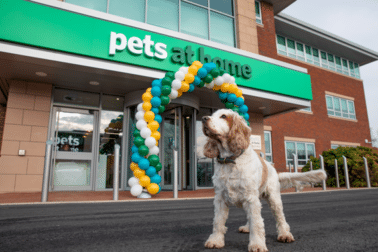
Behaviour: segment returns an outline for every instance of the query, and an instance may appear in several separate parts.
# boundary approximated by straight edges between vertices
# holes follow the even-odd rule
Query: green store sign
[[[86,56],[166,71],[177,71],[178,67],[190,65],[193,61],[198,60],[204,63],[212,61],[235,77],[236,83],[241,86],[290,96],[308,100],[312,100],[311,80],[309,75],[301,72],[233,53],[159,34],[135,28],[78,14],[31,2],[19,0],[1,0],[0,7],[0,40],[8,41],[42,48]]]

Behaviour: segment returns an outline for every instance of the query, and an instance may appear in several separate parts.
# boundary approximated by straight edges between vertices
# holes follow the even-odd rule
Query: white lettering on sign
[[[61,137],[63,138],[57,137],[56,142],[56,144],[59,144],[64,145],[68,143],[68,144],[72,146],[76,146],[80,145],[80,139],[78,138],[73,138],[70,134],[67,139],[67,137]]]
[[[152,58],[154,57],[159,59],[163,59],[167,58],[168,54],[167,55],[166,49],[167,45],[159,42],[155,44],[150,35],[145,35],[143,40],[137,37],[132,37],[127,40],[127,38],[124,34],[120,33],[111,32],[110,37],[109,55],[115,55],[116,52],[125,50],[127,48],[133,54],[140,55],[144,52],[147,57]]]
[[[251,144],[253,149],[260,150],[261,150],[261,136],[259,135],[251,135],[250,138]]]

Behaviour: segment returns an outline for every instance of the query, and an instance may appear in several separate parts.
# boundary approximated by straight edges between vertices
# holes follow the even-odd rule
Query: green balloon
[[[172,80],[175,79],[175,73],[170,71],[171,72],[167,72],[165,75],[165,77],[172,79]]]
[[[169,95],[171,92],[171,86],[167,85],[163,85],[161,89],[161,94],[165,96]]]
[[[204,82],[209,83],[213,80],[213,76],[210,74],[206,74],[208,75],[204,78]]]
[[[218,75],[222,76],[225,72],[226,71],[222,68],[219,68],[219,70],[220,74]]]
[[[138,136],[139,137],[135,137],[134,142],[134,144],[138,147],[142,146],[144,143],[144,139],[142,137]]]
[[[214,79],[215,78],[217,77],[221,74],[220,73],[219,69],[215,68],[213,69],[212,69],[210,73]]]
[[[159,162],[160,161],[158,156],[156,155],[152,155],[148,157],[148,159],[150,163],[150,165],[155,167]]]
[[[149,148],[145,145],[141,145],[138,149],[139,154],[142,156],[146,156],[149,152]]]
[[[198,87],[202,88],[202,86],[203,88],[205,84],[203,80],[201,80],[201,81],[198,85]]]
[[[230,102],[226,102],[225,104],[226,108],[231,109],[234,107],[234,104]]]
[[[170,98],[167,96],[163,95],[159,98],[161,98],[161,105],[165,106],[166,105],[170,102]]]
[[[165,106],[162,105],[158,107],[159,111],[159,114],[163,113],[165,110]]]
[[[172,79],[168,77],[164,77],[162,80],[162,86],[166,85],[171,86],[172,80]]]
[[[155,167],[157,172],[161,170],[162,169],[162,165],[159,161],[158,163]]]
[[[250,126],[250,125],[249,121],[246,121],[247,125]]]
[[[239,113],[239,108],[235,106],[232,108],[231,107],[232,110],[238,113]]]
[[[136,137],[140,136],[140,129],[139,131],[136,127],[133,133],[133,136]]]

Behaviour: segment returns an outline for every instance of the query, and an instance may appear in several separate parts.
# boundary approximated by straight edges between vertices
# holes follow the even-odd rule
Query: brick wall
[[[311,77],[313,95],[312,108],[312,113],[293,112],[280,115],[265,119],[264,124],[272,127],[272,141],[273,161],[277,170],[282,171],[286,170],[285,163],[285,153],[284,136],[315,139],[315,147],[317,157],[322,151],[330,149],[331,141],[337,141],[358,143],[362,146],[372,147],[364,142],[365,139],[370,139],[370,133],[363,84],[361,80],[350,77],[317,67],[316,66],[283,56],[277,55],[273,10],[272,5],[262,2],[263,27],[257,26],[258,35],[259,49],[260,54],[269,57],[286,62],[308,69],[308,73]],[[330,118],[327,114],[325,95],[326,90],[327,91],[355,98],[354,99],[357,121],[351,121],[340,119]]]
[[[238,48],[247,51],[258,54],[257,30],[256,24],[255,9],[255,0],[237,0],[235,6],[236,28],[237,42]]]
[[[14,192],[41,191],[44,163],[45,149],[45,145],[47,138],[50,109],[52,84],[35,83],[20,81],[11,81],[7,105],[3,135],[2,151],[0,159],[0,192]],[[19,156],[17,152],[21,149],[26,151],[26,156]]]

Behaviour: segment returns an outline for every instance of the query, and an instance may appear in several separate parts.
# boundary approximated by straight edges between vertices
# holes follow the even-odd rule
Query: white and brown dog
[[[210,248],[221,248],[225,246],[224,237],[227,229],[225,225],[228,215],[230,205],[234,205],[245,210],[247,217],[247,224],[243,226],[239,227],[239,231],[245,233],[249,233],[249,239],[248,252],[263,252],[268,251],[266,245],[264,223],[261,214],[261,210],[262,206],[260,200],[261,197],[266,199],[272,211],[277,223],[278,241],[285,242],[293,242],[294,238],[290,231],[290,228],[285,219],[280,192],[282,187],[289,187],[306,182],[319,182],[327,177],[325,172],[321,170],[303,173],[283,173],[277,174],[275,168],[261,158],[252,148],[250,144],[251,129],[240,115],[228,109],[222,109],[217,111],[211,116],[206,116],[202,118],[204,134],[208,137],[208,141],[205,145],[204,150],[204,156],[211,158],[216,158],[213,180],[215,190],[213,232],[205,243],[205,247]]]

